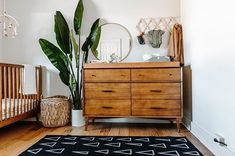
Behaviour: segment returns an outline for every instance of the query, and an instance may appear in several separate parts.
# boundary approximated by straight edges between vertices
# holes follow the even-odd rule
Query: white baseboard
[[[191,130],[191,120],[186,116],[184,116],[183,119],[182,123],[190,132]]]
[[[215,156],[235,156],[235,151],[233,151],[227,147],[223,147],[219,145],[213,141],[214,139],[214,135],[204,129],[194,122],[191,122],[191,133],[199,139],[207,148],[215,154]]]

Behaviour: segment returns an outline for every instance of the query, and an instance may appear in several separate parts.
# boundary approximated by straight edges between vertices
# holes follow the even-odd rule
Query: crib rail
[[[24,67],[23,65],[9,64],[0,63],[0,122],[3,121],[19,116],[36,109],[38,107],[41,95],[42,87],[41,89],[42,80],[41,76],[42,74],[41,67],[36,67],[36,84],[37,94],[35,95],[23,95],[22,89],[23,77],[23,71]]]

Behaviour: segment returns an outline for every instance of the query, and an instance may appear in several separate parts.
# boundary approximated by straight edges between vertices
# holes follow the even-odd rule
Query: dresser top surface
[[[94,63],[84,64],[84,69],[116,69],[124,69],[145,68],[178,68],[180,67],[180,63],[178,62],[131,62],[129,63]]]

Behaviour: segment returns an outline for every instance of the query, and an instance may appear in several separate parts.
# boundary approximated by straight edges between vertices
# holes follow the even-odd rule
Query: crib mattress
[[[28,104],[26,99],[26,101],[18,99],[12,100],[14,99],[2,99],[2,120],[3,120],[13,117],[14,108],[16,107],[15,112],[15,116],[22,114],[28,111],[27,109],[29,108],[27,108]],[[6,116],[5,113],[5,109],[6,111]],[[11,109],[10,111],[10,107],[11,105]],[[17,112],[18,109],[18,114]],[[10,115],[11,113],[11,117]]]

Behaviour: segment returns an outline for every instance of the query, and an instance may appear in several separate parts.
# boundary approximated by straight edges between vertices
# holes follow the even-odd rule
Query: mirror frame
[[[126,56],[121,60],[118,62],[122,62],[123,61],[129,56],[131,51],[133,47],[133,41],[130,31],[124,26],[118,23],[114,23],[110,22],[112,23],[107,23],[100,25],[101,29],[102,27],[110,24],[121,26],[120,27],[124,28],[130,37],[130,47],[129,51],[128,51]],[[100,60],[100,59],[96,57],[93,51],[92,52],[93,56],[98,60]],[[101,33],[102,35],[102,30]]]

